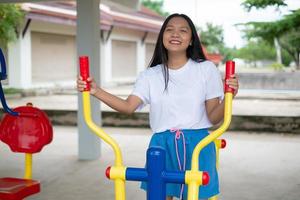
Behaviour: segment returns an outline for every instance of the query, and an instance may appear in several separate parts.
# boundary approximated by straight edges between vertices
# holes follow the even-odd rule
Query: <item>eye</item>
[[[166,28],[165,31],[168,32],[172,31],[174,29],[170,28]]]
[[[189,32],[185,29],[181,29],[181,32],[185,33]]]

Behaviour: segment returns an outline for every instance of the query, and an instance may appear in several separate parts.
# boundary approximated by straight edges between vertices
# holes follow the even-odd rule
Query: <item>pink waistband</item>
[[[186,165],[186,151],[185,140],[184,133],[179,129],[174,128],[170,129],[170,131],[175,133],[174,141],[176,150],[177,161],[178,161],[179,170],[184,171],[185,171]],[[181,137],[182,135],[183,151],[183,165],[181,162],[178,147],[178,141]],[[183,196],[184,185],[184,184],[181,185],[180,198],[181,200]]]

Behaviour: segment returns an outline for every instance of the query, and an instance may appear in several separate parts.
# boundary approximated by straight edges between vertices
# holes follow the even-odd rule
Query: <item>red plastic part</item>
[[[110,179],[110,174],[111,166],[110,166],[106,169],[105,174],[108,179]]]
[[[89,60],[88,56],[81,56],[79,57],[80,67],[80,74],[83,80],[86,81],[89,77]],[[90,91],[90,84],[91,83],[87,82],[87,85],[85,89],[83,90],[86,91]]]
[[[221,139],[221,147],[222,149],[226,147],[226,140],[225,139]]]
[[[202,185],[207,185],[209,182],[209,178],[210,180],[208,172],[203,172],[202,179]]]
[[[22,106],[14,109],[15,112],[21,113],[20,116],[14,116],[7,114],[5,114],[0,125],[0,140],[7,144],[13,152],[28,153],[36,153],[41,151],[43,147],[51,142],[53,138],[53,131],[52,126],[46,114],[38,108],[30,106]]]
[[[226,64],[225,80],[225,81],[230,78],[231,75],[235,73],[235,62],[233,61],[227,61]],[[228,92],[233,93],[234,91],[234,89],[230,88],[226,83],[225,85],[225,92]]]
[[[0,178],[0,200],[21,200],[28,196],[35,194],[40,192],[40,184],[38,181],[32,180],[13,178]]]

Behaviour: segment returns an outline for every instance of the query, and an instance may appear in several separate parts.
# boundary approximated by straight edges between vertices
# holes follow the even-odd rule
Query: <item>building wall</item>
[[[128,83],[132,83],[136,80],[136,76],[148,66],[149,61],[149,54],[152,57],[153,52],[152,47],[156,41],[156,34],[148,34],[146,40],[142,41],[145,32],[126,29],[124,28],[114,28],[108,40],[103,42],[103,46],[101,50],[102,51],[101,56],[104,60],[102,58],[102,66],[106,66],[100,72],[105,75],[102,80],[102,85],[111,85]]]
[[[44,22],[33,20],[30,25],[31,43],[32,75],[32,87],[56,86],[69,85],[73,85],[77,72],[77,67],[76,26],[57,24]]]
[[[146,44],[145,51],[145,68],[146,68],[148,67],[154,52],[155,46],[155,44],[151,43],[146,43],[145,46]]]
[[[124,81],[129,80],[129,81],[135,78],[137,71],[137,61],[136,57],[137,51],[137,42],[133,41],[112,40],[112,70],[112,80],[118,81]]]
[[[75,36],[76,34],[76,28],[75,26],[59,24],[50,23],[39,21],[33,20],[30,25],[31,32],[32,31],[48,33],[61,34],[67,35],[71,35]]]
[[[32,32],[32,68],[32,83],[34,84],[51,82],[68,81],[74,80],[76,76],[77,72],[76,67],[77,63],[75,58],[77,57],[75,37],[70,35],[57,34],[49,33],[36,32]]]
[[[145,42],[145,65],[144,65],[146,69],[149,65],[149,64],[154,52],[157,39],[158,35],[159,34],[149,33],[146,38],[144,44]]]
[[[40,87],[63,86],[74,86],[77,72],[77,61],[76,36],[76,27],[69,25],[64,25],[35,21],[33,20],[27,33],[29,35],[31,48],[29,44],[27,50],[31,52],[31,83],[29,83],[32,88]],[[156,40],[157,34],[149,33],[143,42],[145,32],[132,30],[124,28],[114,28],[110,35],[106,38],[108,32],[104,32],[105,38],[100,43],[101,84],[105,86],[128,83],[133,83],[140,71],[144,70],[148,65],[153,53],[154,47]]]
[[[6,62],[6,74],[9,74],[8,59],[8,53],[7,49],[5,49],[1,47],[4,57],[4,58]],[[3,80],[1,80],[1,82],[3,85],[7,85],[8,83],[8,76],[7,79]]]

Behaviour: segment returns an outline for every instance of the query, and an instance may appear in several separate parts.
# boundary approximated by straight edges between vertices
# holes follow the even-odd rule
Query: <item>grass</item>
[[[22,92],[22,89],[14,88],[4,88],[4,90],[3,88],[4,94],[8,95],[6,94],[18,94]]]

